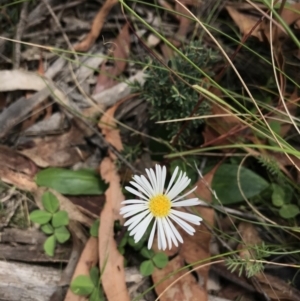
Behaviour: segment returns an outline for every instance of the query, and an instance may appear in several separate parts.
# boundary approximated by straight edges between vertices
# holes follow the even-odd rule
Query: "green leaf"
[[[53,234],[54,230],[51,224],[50,223],[46,223],[48,224],[45,224],[41,226],[41,230],[46,234]]]
[[[274,206],[279,207],[283,206],[285,202],[285,193],[284,189],[280,186],[276,184],[273,183],[272,186],[273,190],[272,195],[272,202]]]
[[[63,210],[55,213],[52,218],[52,226],[55,228],[68,225],[69,223],[69,217],[67,212]]]
[[[83,275],[78,275],[71,283],[70,288],[73,293],[80,296],[86,296],[90,295],[93,291],[94,289],[94,285],[92,281],[89,276]]]
[[[142,240],[138,241],[137,243],[135,242],[133,237],[129,237],[128,240],[128,244],[132,247],[137,251],[138,251],[143,247],[144,243]]]
[[[271,120],[269,124],[272,130],[273,131],[277,134],[280,135],[281,125],[282,123],[278,121],[274,120]]]
[[[168,263],[169,259],[168,261],[168,256],[164,253],[162,252],[160,252],[156,254],[155,255],[152,259],[156,267],[160,268],[164,268]]]
[[[53,214],[54,213],[59,209],[59,202],[55,195],[50,192],[45,192],[42,196],[42,202],[45,209],[49,212]]]
[[[128,241],[128,236],[125,234],[122,238],[119,244],[119,247],[125,247]]]
[[[63,194],[74,195],[100,195],[104,193],[107,188],[107,184],[102,180],[94,170],[77,170],[75,171],[66,169],[58,168],[48,168],[39,172],[36,176],[36,182],[39,186],[43,186],[55,189],[57,191]]]
[[[125,251],[125,248],[121,246],[117,246],[119,247],[117,248],[120,254],[123,255],[124,255]]]
[[[240,167],[237,165],[224,164],[219,167],[214,176],[212,183],[212,188],[216,193],[222,204],[227,205],[237,203],[243,201],[244,199],[240,192],[238,184],[238,179],[242,190],[246,198],[250,198],[258,195],[269,186],[269,183],[263,178],[252,171],[244,167]],[[239,179],[237,177],[239,167],[240,169]]]
[[[46,211],[42,210],[35,210],[30,213],[29,217],[32,222],[43,225],[44,224],[48,223],[51,219],[52,218],[52,214]]]
[[[43,247],[45,252],[47,255],[52,257],[54,256],[54,252],[56,244],[56,240],[54,235],[50,235],[52,236],[48,237],[44,243]]]
[[[153,250],[149,249],[146,247],[144,247],[140,252],[142,256],[149,259],[153,257],[155,253],[154,252]]]
[[[100,222],[99,218],[98,220],[97,218],[93,223],[90,229],[90,235],[94,237],[98,237],[98,233]]]
[[[91,268],[89,273],[90,275],[90,277],[95,287],[98,287],[99,283],[99,269],[95,266]]]
[[[70,237],[70,233],[66,227],[64,226],[60,226],[62,227],[55,228],[55,230],[54,234],[56,238],[59,243],[63,243],[67,241]]]
[[[147,260],[143,262],[142,263],[140,266],[140,271],[143,276],[148,276],[152,274],[154,270],[154,265],[152,261],[151,260]]]
[[[89,297],[89,301],[105,301],[105,299],[102,291],[101,288],[95,288],[92,293]]]
[[[296,216],[300,213],[299,207],[297,205],[291,204],[285,204],[280,208],[279,213],[282,218],[288,219],[292,218]]]

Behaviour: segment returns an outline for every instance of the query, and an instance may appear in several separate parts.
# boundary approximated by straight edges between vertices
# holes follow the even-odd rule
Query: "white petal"
[[[164,190],[165,183],[166,177],[166,168],[167,167],[163,166],[162,171],[161,178],[159,182],[160,186],[159,187],[159,193],[162,194],[163,194]]]
[[[162,194],[163,192],[164,191],[160,189],[161,184],[162,180],[162,168],[161,166],[157,164],[156,167],[156,173],[157,189],[157,194]]]
[[[147,206],[143,204],[138,204],[140,205],[129,205],[121,208],[120,210],[120,214],[123,215],[127,215],[123,217],[125,217],[125,218],[134,214],[138,213],[138,212],[149,208]],[[132,214],[127,214],[132,212],[136,212]]]
[[[161,219],[162,218],[157,218],[158,232],[158,236],[160,240],[160,244],[162,249],[165,250],[167,246],[165,234]]]
[[[134,199],[130,199],[132,200],[126,200],[121,202],[121,204],[147,204],[147,201]]]
[[[156,172],[157,190],[157,194],[163,194],[164,192],[164,186],[166,174],[166,168],[165,166],[161,167],[161,166],[157,164],[156,167]]]
[[[195,231],[195,229],[187,223],[176,216],[172,214],[170,214],[169,217],[174,220],[177,224],[183,228],[188,234],[193,235],[193,234]]]
[[[173,200],[172,202],[176,202],[176,201],[181,199],[195,191],[197,188],[197,186],[195,187],[191,190],[183,195]]]
[[[138,177],[139,176],[135,176],[134,179],[141,187],[147,191],[150,196],[154,195],[153,194],[153,189],[150,184],[144,176]],[[145,178],[145,180],[142,179]]]
[[[120,209],[120,214],[122,214],[122,215],[133,210],[141,208],[148,208],[147,204],[134,204],[130,205],[124,206]]]
[[[170,181],[167,189],[165,193],[167,195],[170,189],[171,188],[174,181],[177,175],[179,167],[178,169],[178,166],[177,166],[174,171]]]
[[[146,208],[148,207],[147,204],[130,204],[132,205],[127,205],[120,208],[120,213],[123,214],[129,212],[129,211],[141,208]]]
[[[201,204],[201,203],[198,198],[192,198],[194,199],[191,199],[180,201],[175,202],[175,204],[173,201],[171,207],[178,207],[193,206]]]
[[[172,242],[170,232],[171,231],[169,226],[166,222],[165,218],[161,218],[162,224],[164,229],[165,235],[166,233],[166,237],[169,247],[170,250],[172,246]]]
[[[154,189],[152,185],[146,177],[142,175],[141,178],[143,185],[145,185],[151,193],[151,197],[152,197],[156,194],[155,193]]]
[[[176,247],[177,245],[178,247],[178,244],[173,232],[172,228],[170,226],[170,224],[169,224],[167,219],[165,218],[162,219],[162,220],[164,227],[167,239],[168,239],[169,249],[173,248],[172,247],[172,240]]]
[[[153,218],[153,216],[151,213],[140,223],[139,227],[140,226],[139,232],[138,230],[134,236],[134,239],[136,243],[140,240],[145,233],[150,223]]]
[[[171,213],[174,214],[179,217],[191,223],[198,225],[200,225],[200,221],[202,221],[202,218],[194,214],[192,214],[171,209]]]
[[[145,231],[142,229],[144,229],[143,224],[142,226],[140,222],[137,226],[136,224],[136,227],[130,232],[129,233],[130,236],[133,236],[137,233],[143,231],[141,232]],[[139,241],[134,241],[137,242]]]
[[[129,226],[128,230],[130,230],[134,228],[149,212],[147,211],[143,211],[145,212],[141,212],[141,213],[136,215],[132,217],[124,223],[124,226]]]
[[[153,187],[153,191],[156,196],[157,192],[157,183],[155,174],[153,170],[153,169],[150,168],[149,171],[147,168],[146,171],[147,175],[152,187]]]
[[[170,227],[175,235],[178,241],[182,243],[183,243],[183,241],[182,237],[176,228],[171,220],[167,217],[166,219],[170,226]],[[176,244],[175,244],[176,246],[178,245]]]
[[[137,183],[133,181],[130,181],[130,184],[146,195],[148,197],[150,197],[149,193],[140,185]]]
[[[125,189],[131,193],[147,201],[149,199],[147,198],[139,192],[136,190],[128,186],[126,186]]]
[[[181,170],[179,174],[179,175],[176,181],[172,187],[167,194],[168,196],[171,200],[175,197],[181,192],[182,192],[181,186],[180,185],[182,180],[183,174]]]
[[[162,167],[160,165],[156,164],[156,172],[155,176],[157,187],[157,192],[158,194],[161,193],[159,189],[160,188],[160,184],[162,175]]]
[[[157,223],[157,220],[155,219],[151,232],[149,237],[148,244],[148,249],[151,249],[153,242],[155,232]]]
[[[185,190],[188,185],[189,185],[191,180],[184,175],[183,175],[181,179],[180,179],[174,184],[173,188],[169,191],[168,195],[171,200],[175,198],[177,196],[184,190]]]
[[[158,248],[160,251],[162,247],[161,244],[161,237],[160,232],[158,228],[158,225],[157,227],[157,236]],[[157,219],[156,220],[157,222]]]

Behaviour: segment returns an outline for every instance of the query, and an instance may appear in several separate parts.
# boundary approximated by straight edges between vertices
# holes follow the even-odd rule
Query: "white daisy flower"
[[[164,188],[166,177],[166,168],[156,164],[156,173],[151,169],[146,169],[148,179],[144,176],[133,176],[133,180],[129,183],[137,189],[127,186],[125,189],[140,199],[132,199],[123,201],[122,204],[128,205],[120,208],[120,213],[125,218],[132,217],[126,221],[124,225],[128,226],[129,235],[133,236],[136,243],[142,238],[153,218],[154,222],[150,235],[148,243],[148,250],[152,247],[154,236],[157,228],[158,240],[158,248],[165,250],[168,244],[170,250],[173,242],[178,247],[178,241],[183,243],[182,237],[172,222],[175,222],[189,234],[193,236],[195,229],[186,222],[199,225],[202,218],[196,215],[176,210],[172,208],[198,205],[200,202],[198,198],[183,200],[183,198],[193,192],[198,187],[196,187],[182,196],[178,196],[189,184],[191,180],[181,171],[175,183],[174,182],[178,172],[178,167],[176,167],[165,193]]]

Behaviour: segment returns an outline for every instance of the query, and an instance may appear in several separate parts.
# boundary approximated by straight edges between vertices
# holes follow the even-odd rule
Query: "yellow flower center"
[[[169,198],[165,195],[159,194],[161,195],[157,195],[151,198],[149,202],[149,209],[151,213],[152,213],[154,217],[164,217],[168,216],[171,209],[171,202]]]

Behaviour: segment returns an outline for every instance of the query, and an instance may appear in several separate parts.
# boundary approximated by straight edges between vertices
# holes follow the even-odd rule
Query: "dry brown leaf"
[[[261,244],[262,242],[261,238],[260,238],[257,230],[254,226],[253,224],[245,222],[241,222],[238,227],[239,233],[242,239],[243,243],[240,243],[237,248],[240,252],[239,254],[242,258],[247,259],[248,258],[254,259],[256,254],[252,254],[250,250],[246,247],[250,247],[252,246]]]
[[[175,273],[171,276],[167,277],[167,279],[155,286],[155,290],[160,297],[159,298],[160,301],[193,301],[206,300],[201,298],[202,296],[202,291],[193,275],[190,273],[186,274],[187,270],[177,271],[185,266],[185,263],[182,257],[178,256],[169,261],[167,265],[164,269],[155,269],[152,278],[155,285],[157,283],[170,274]],[[179,278],[184,275],[186,275],[180,279]]]
[[[101,128],[103,136],[105,137],[106,141],[112,145],[119,151],[120,151],[124,148],[123,147],[120,136],[119,131],[117,128],[115,121],[114,116],[116,110],[122,102],[121,101],[117,103],[113,106],[114,107],[109,108],[102,117],[98,125]]]
[[[261,292],[268,296],[271,300],[281,300],[300,301],[300,295],[298,290],[294,288],[289,284],[278,278],[268,274],[264,273],[260,273],[260,274],[255,275],[256,280],[258,280],[260,284],[257,288],[259,292]]]
[[[259,20],[259,18],[252,15],[239,12],[237,9],[232,6],[226,6],[226,8],[231,17],[235,23],[239,28],[242,34],[245,35],[249,34],[251,32],[251,37],[252,36],[256,37],[261,41],[263,41],[263,39],[261,31],[260,26],[257,26],[252,32],[250,31],[252,30]]]
[[[117,249],[117,246],[114,237],[114,224],[115,220],[124,220],[120,215],[121,202],[125,199],[120,186],[120,178],[117,172],[115,164],[115,155],[111,152],[109,152],[109,156],[102,161],[100,165],[100,172],[102,179],[109,183],[109,188],[105,191],[106,202],[100,215],[99,240],[99,247],[100,269],[102,272],[102,284],[107,297],[109,301],[118,301],[120,300],[129,301],[129,296],[125,282],[124,259]],[[101,119],[98,126],[101,128],[106,140],[119,151],[123,148],[120,136],[114,120],[114,113],[120,102],[107,111]]]
[[[300,25],[300,3],[294,3],[294,4],[284,7],[281,13],[281,18],[285,21],[287,25],[295,24],[298,28]],[[279,28],[279,36],[286,35],[286,32],[285,32],[282,27],[281,30]]]
[[[253,301],[257,301],[257,296],[253,296],[255,295],[244,288],[236,284],[232,283],[228,283],[227,285],[222,285],[222,287],[220,291],[218,292],[218,296],[228,300],[234,300]]]
[[[86,196],[88,195],[80,196],[74,196],[68,195],[68,199],[80,209],[84,214],[96,219],[98,218],[101,211],[104,205],[105,201],[105,196],[103,195],[94,195]]]
[[[6,146],[2,145],[0,145],[0,167],[4,167],[4,166],[17,172],[26,174],[30,176],[34,176],[38,170],[37,166],[30,160],[24,156],[19,152],[12,149]]]
[[[0,145],[0,179],[4,182],[13,185],[22,190],[34,191],[37,187],[33,178],[38,170],[37,166],[31,161],[18,152],[5,146]]]
[[[14,171],[4,166],[0,166],[0,178],[3,182],[14,185],[17,189],[33,192],[37,189],[37,186],[32,176],[29,176],[25,174],[21,173],[17,171]]]
[[[105,2],[98,12],[93,21],[92,25],[91,30],[84,40],[74,46],[74,50],[77,51],[81,51],[83,52],[88,51],[98,37],[100,33],[106,18],[112,7],[120,1],[117,0],[106,0]]]
[[[61,135],[52,135],[43,137],[39,137],[35,138],[30,141],[33,145],[33,147],[25,149],[19,152],[21,153],[29,158],[37,165],[44,168],[49,166],[54,167],[64,167],[73,165],[87,158],[91,154],[86,150],[84,151],[75,146],[80,145],[85,145],[84,132],[79,128],[73,125],[69,131]]]
[[[86,244],[84,249],[77,264],[76,268],[72,277],[73,281],[77,276],[82,275],[87,275],[88,277],[90,269],[98,263],[98,239],[94,237],[90,237]],[[65,298],[64,301],[82,301],[86,300],[86,297],[78,296],[80,295],[75,295],[69,288]]]
[[[111,158],[106,158],[101,162],[100,169],[100,173],[103,179],[109,184],[109,188],[105,191],[106,203],[100,215],[99,240],[100,271],[103,271],[101,279],[102,279],[102,283],[106,296],[109,301],[129,301],[129,296],[125,282],[124,259],[117,249],[117,246],[114,237],[114,223],[116,219],[122,220],[119,212],[121,207],[121,201],[125,199],[120,186],[120,178],[117,173],[115,164]]]
[[[104,61],[101,67],[101,71],[98,77],[94,92],[93,94],[97,94],[103,91],[112,87],[119,83],[114,79],[125,70],[127,64],[126,59],[128,58],[130,51],[130,37],[129,28],[128,24],[125,24],[119,34],[117,38],[112,42],[112,46],[113,50],[112,51],[114,59],[114,67],[106,67],[105,63]]]

